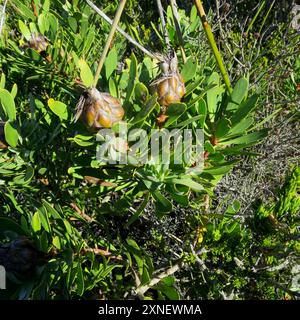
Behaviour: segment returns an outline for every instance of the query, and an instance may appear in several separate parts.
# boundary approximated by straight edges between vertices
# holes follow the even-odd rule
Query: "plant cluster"
[[[267,292],[268,272],[288,255],[289,267],[298,261],[294,254],[299,252],[297,229],[299,221],[299,170],[295,169],[292,177],[277,203],[271,206],[261,204],[247,228],[242,217],[235,217],[241,208],[238,201],[231,204],[222,216],[208,214],[209,202],[219,181],[241,160],[258,155],[251,149],[269,135],[266,124],[273,116],[257,121],[256,109],[264,100],[254,88],[249,89],[249,74],[239,75],[229,90],[216,70],[213,55],[202,50],[208,48],[195,5],[187,15],[184,9],[175,13],[170,5],[166,10],[166,26],[161,28],[152,22],[141,31],[134,24],[128,25],[129,14],[135,4],[131,1],[118,25],[144,46],[140,33],[151,27],[161,43],[160,54],[152,53],[151,45],[147,45],[152,58],[130,50],[126,40],[118,33],[110,44],[106,39],[112,34],[111,27],[84,1],[15,0],[8,3],[1,37],[0,52],[1,75],[0,92],[0,262],[8,272],[8,289],[0,293],[1,297],[15,299],[118,299],[137,297],[144,299],[178,299],[182,296],[193,298],[219,298],[232,292],[237,298],[254,297],[292,297],[295,289],[280,288],[280,294]],[[201,158],[205,166],[197,171],[190,162],[174,163],[176,144],[159,151],[172,161],[168,164],[150,161],[146,163],[109,164],[98,161],[97,154],[102,145],[94,130],[108,127],[117,135],[110,141],[111,155],[116,158],[134,146],[123,142],[118,134],[124,127],[144,131],[149,142],[152,129],[179,131],[187,128],[194,133],[200,129],[204,136],[202,154],[192,154],[195,163]],[[176,234],[169,234],[155,226],[175,218]],[[101,69],[96,62],[103,48],[110,49]],[[116,10],[115,2],[104,7],[110,14]],[[181,278],[178,282],[174,275],[178,270]],[[278,247],[284,242],[283,255]],[[253,290],[246,288],[254,283]],[[295,75],[290,81],[298,81]]]

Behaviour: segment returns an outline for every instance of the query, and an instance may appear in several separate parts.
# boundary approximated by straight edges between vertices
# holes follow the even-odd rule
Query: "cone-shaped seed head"
[[[107,93],[100,93],[96,88],[92,88],[85,91],[78,104],[77,109],[77,114],[76,119],[80,116],[87,127],[91,129],[96,130],[102,128],[110,128],[114,123],[122,120],[124,116],[124,110],[119,100]]]
[[[173,103],[179,102],[184,95],[186,91],[185,90],[185,86],[182,78],[178,70],[178,64],[176,54],[173,58],[168,61],[163,62],[161,65],[162,77],[155,82],[156,88],[158,95],[158,101],[161,105],[166,107]]]
[[[34,50],[38,52],[39,53],[46,51],[49,44],[45,37],[41,34],[33,33],[32,32],[31,37],[28,42],[28,47],[29,47]]]

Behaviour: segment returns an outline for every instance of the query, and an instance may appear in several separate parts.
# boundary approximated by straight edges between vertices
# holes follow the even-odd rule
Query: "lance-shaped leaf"
[[[163,126],[167,127],[174,123],[186,110],[187,108],[186,104],[182,103],[173,103],[169,105],[167,109],[166,114],[168,117],[168,119],[165,125]]]
[[[65,120],[69,117],[68,116],[67,106],[63,103],[59,101],[55,101],[54,99],[50,98],[48,101],[48,105],[54,114],[55,114],[59,117],[61,121],[64,120]]]
[[[137,60],[134,54],[132,52],[131,57],[129,71],[129,79],[127,84],[127,88],[126,97],[124,102],[124,106],[126,107],[133,92],[136,78],[137,74]]]
[[[235,135],[244,132],[253,124],[254,120],[252,117],[249,117],[242,120],[237,124],[231,128],[228,135]]]
[[[92,72],[90,68],[86,62],[85,60],[81,59],[78,61],[78,65],[80,69],[80,77],[85,87],[86,86],[88,88],[92,86],[94,81]]]
[[[231,123],[229,122],[231,121],[225,118],[220,118],[222,119],[218,120],[216,127],[215,136],[217,139],[221,138],[227,134],[229,132]]]
[[[18,137],[19,137],[17,129],[9,122],[6,122],[4,128],[5,139],[10,146],[12,147],[16,147],[18,144]]]
[[[236,111],[232,116],[231,118],[231,122],[233,126],[237,124],[242,120],[247,117],[250,112],[253,111],[256,106],[257,101],[259,96],[256,94],[254,94],[240,105]]]
[[[192,79],[193,79],[194,76],[196,72],[197,68],[197,61],[195,60],[191,57],[189,57],[186,62],[183,66],[182,71],[181,69],[181,74],[184,80],[184,82],[186,82]]]
[[[19,27],[20,31],[27,41],[30,40],[31,36],[31,33],[29,29],[24,23],[23,21],[19,20]]]
[[[156,212],[156,214],[159,218],[163,216],[164,214],[169,212],[172,211],[172,204],[166,197],[162,195],[160,191],[156,190],[157,191],[152,192],[152,195],[155,200]]]
[[[247,79],[243,77],[244,78],[239,79],[236,84],[231,94],[230,99],[231,101],[228,103],[227,110],[233,110],[237,109],[240,104],[244,99],[247,95],[248,89],[248,81]]]
[[[248,134],[232,139],[220,142],[219,141],[219,145],[242,144],[244,144],[246,145],[259,142],[261,140],[266,137],[268,133],[268,129],[263,129],[263,130],[255,132]]]
[[[154,94],[148,101],[146,104],[135,117],[131,124],[135,125],[136,124],[146,119],[151,113],[155,108],[155,107],[157,104],[157,94]]]
[[[0,89],[0,97],[1,103],[4,109],[4,111],[10,121],[15,121],[16,119],[16,111],[15,104],[13,96],[10,92],[5,89]]]
[[[117,68],[118,59],[118,55],[116,49],[113,47],[110,51],[106,58],[104,65],[105,67],[105,71],[106,79],[109,79],[114,70]]]

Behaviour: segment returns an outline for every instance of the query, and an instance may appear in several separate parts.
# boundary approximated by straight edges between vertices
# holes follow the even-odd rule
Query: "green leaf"
[[[22,16],[23,14],[24,18],[29,19],[34,21],[36,18],[32,10],[31,10],[25,5],[21,2],[25,2],[24,1],[16,0],[14,0],[14,7],[18,13],[19,12]]]
[[[86,62],[85,60],[81,59],[78,60],[78,65],[80,69],[80,77],[85,87],[89,88],[90,87],[93,85],[94,79],[92,72],[90,68]]]
[[[117,51],[114,46],[108,54],[105,60],[104,67],[105,65],[105,71],[106,79],[108,80],[113,72],[117,67],[118,59],[118,55]]]
[[[269,121],[278,113],[283,109],[281,108],[280,108],[276,110],[268,116],[258,123],[254,125],[256,126],[252,127],[252,129],[255,129],[260,127],[265,123]]]
[[[236,200],[234,200],[234,201],[227,209],[225,213],[226,214],[224,215],[229,214],[231,215],[236,213],[240,210],[241,206],[240,202]]]
[[[136,241],[130,238],[129,237],[126,241],[128,245],[128,251],[133,255],[135,260],[136,260],[138,267],[139,274],[142,275],[143,271],[144,263],[143,258],[142,260],[141,250]]]
[[[172,276],[168,276],[164,278],[161,280],[162,283],[168,286],[172,286],[175,282],[175,278]]]
[[[157,94],[154,94],[148,101],[145,106],[146,107],[143,107],[135,117],[132,122],[133,125],[138,123],[142,121],[148,117],[152,112],[155,108],[157,104]]]
[[[218,86],[220,81],[220,77],[218,73],[217,72],[213,72],[209,77],[207,81],[207,84],[214,84]]]
[[[42,14],[40,14],[38,18],[38,23],[39,29],[42,34],[45,34],[46,30],[47,32],[49,28],[49,23],[45,16]]]
[[[55,101],[54,99],[50,98],[48,101],[48,105],[54,114],[55,114],[59,117],[62,122],[62,120],[66,120],[68,119],[68,115],[67,106],[63,103],[59,101]]]
[[[159,290],[171,300],[180,300],[180,296],[176,289],[174,287],[163,285],[159,285],[158,287],[158,291]]]
[[[168,118],[164,126],[164,127],[168,127],[176,121],[180,116],[184,114],[187,109],[187,107],[185,103],[173,103],[169,105],[167,109],[166,114],[168,117]]]
[[[60,250],[61,248],[61,242],[59,237],[58,236],[54,236],[52,240],[52,244],[58,249]]]
[[[33,33],[38,34],[39,32],[35,23],[31,22],[29,23],[29,27],[31,34]]]
[[[172,203],[157,190],[157,191],[152,192],[153,197],[155,200],[156,211],[156,215],[160,218],[166,213],[169,213],[173,208]]]
[[[268,135],[268,130],[266,129],[262,129],[264,130],[259,131],[244,135],[245,136],[238,137],[230,140],[219,142],[219,145],[239,144],[248,144],[257,143]]]
[[[118,98],[119,94],[118,93],[117,82],[116,84],[115,78],[114,80],[111,76],[109,79],[109,91],[112,96]]]
[[[198,115],[181,122],[176,125],[176,129],[178,127],[184,127],[191,123],[196,123],[198,120],[201,124],[202,122],[205,117],[205,115]],[[199,127],[198,125],[197,127]]]
[[[80,261],[78,264],[77,271],[76,283],[77,285],[76,293],[80,296],[82,296],[84,292],[84,280],[83,273]]]
[[[62,219],[62,218],[58,212],[46,201],[44,200],[42,200],[43,205],[45,209],[47,212],[48,213],[55,219]]]
[[[181,76],[183,77],[184,81],[185,82],[186,82],[194,78],[195,75],[197,70],[197,61],[195,60],[191,57],[189,57],[186,62],[183,66],[182,70],[181,71]]]
[[[186,186],[193,190],[197,192],[200,192],[204,190],[203,186],[200,184],[196,182],[191,179],[179,179],[175,178],[177,179],[165,179],[166,183],[171,183],[176,185],[177,184]]]
[[[200,84],[204,81],[204,77],[202,76],[199,77],[195,80],[189,83],[186,87],[186,92],[185,97],[187,96],[200,86]]]
[[[147,100],[148,98],[149,93],[147,88],[143,83],[139,82],[137,82],[134,89],[135,91],[135,96],[136,100],[138,100],[142,101],[142,102]]]
[[[232,169],[234,164],[228,164],[230,165],[225,165],[217,166],[209,168],[205,168],[203,172],[206,173],[208,173],[212,175],[222,175],[228,172]]]
[[[239,79],[236,84],[231,95],[231,102],[228,103],[227,110],[232,110],[237,109],[240,104],[244,99],[247,95],[248,89],[248,81],[247,79],[243,77],[244,78]]]
[[[220,100],[220,95],[223,91],[224,93],[224,88],[221,86],[216,86],[218,87],[214,87],[208,91],[207,92],[207,105],[208,113],[210,114],[210,118],[213,120],[218,107],[218,103]]]
[[[232,125],[236,125],[238,123],[243,119],[247,117],[247,116],[256,106],[257,101],[259,96],[256,94],[254,94],[239,106],[235,113],[232,115],[231,120]]]
[[[196,107],[197,113],[201,115],[203,115],[203,119],[201,118],[199,122],[199,127],[202,128],[204,127],[205,122],[207,113],[207,109],[205,100],[203,99],[201,99]]]
[[[24,23],[23,21],[19,20],[18,23],[19,23],[19,27],[20,31],[27,41],[31,39],[31,33],[29,29]]]
[[[229,134],[232,135],[238,134],[244,132],[253,124],[254,120],[252,117],[249,117],[242,120],[237,124],[230,129]]]
[[[215,151],[214,147],[210,141],[208,139],[206,142],[205,140],[204,146],[204,150],[209,152],[210,153],[215,153]]]
[[[3,73],[5,72],[2,72],[1,77],[0,84],[0,88],[3,89],[5,88],[6,78],[5,74]]]
[[[28,166],[26,170],[24,175],[18,176],[14,178],[14,183],[17,184],[26,184],[30,182],[34,175],[34,171],[33,167],[29,166]]]
[[[67,220],[63,220],[63,222],[65,226],[66,232],[70,235],[74,234],[73,233],[72,230],[72,226],[71,225]]]
[[[11,90],[11,95],[13,98],[14,100],[16,97],[18,89],[17,84],[14,84]]]
[[[141,285],[144,285],[150,282],[151,279],[148,271],[145,265],[144,264],[141,280]]]
[[[30,232],[26,218],[25,218],[23,214],[20,219],[20,225],[21,227],[24,231],[25,232],[29,234]]]
[[[18,136],[19,138],[18,132],[12,125],[10,122],[6,122],[4,128],[5,139],[7,142],[11,147],[16,147],[18,144]]]
[[[128,245],[134,248],[139,251],[140,251],[140,248],[136,242],[136,241],[130,238],[127,238],[126,241]]]
[[[128,227],[137,220],[144,211],[149,201],[150,193],[148,192],[145,197],[145,198],[139,207],[134,214],[133,214],[125,225],[125,227]]]
[[[42,212],[42,210],[38,209],[37,212],[38,212],[41,224],[45,230],[46,232],[50,233],[51,231],[50,223],[48,217],[47,213]],[[45,212],[47,211],[45,210],[44,210]]]
[[[94,137],[92,136],[85,136],[81,135],[77,135],[73,138],[68,139],[70,140],[74,140],[73,141],[80,146],[87,147],[85,146],[90,146],[94,145],[94,141],[88,141],[90,140]]]
[[[48,12],[50,8],[50,0],[45,0],[43,6],[43,11]]]
[[[38,212],[35,212],[35,213],[32,218],[31,225],[34,232],[37,232],[41,230],[41,224]]]
[[[129,80],[128,80],[126,96],[124,103],[125,107],[126,107],[133,92],[136,78],[137,72],[137,60],[134,54],[132,52],[131,56],[129,72]]]
[[[71,16],[69,16],[67,20],[68,20],[68,23],[72,31],[75,33],[77,32],[77,27],[78,27],[76,18],[75,18]]]
[[[5,89],[0,89],[0,98],[2,106],[4,107],[4,111],[10,121],[15,121],[16,119],[16,111],[14,99],[13,95],[8,91]]]
[[[48,237],[46,232],[44,231],[43,231],[41,236],[39,240],[39,247],[40,251],[45,252],[49,251],[48,250]]]
[[[216,127],[215,136],[217,139],[221,138],[227,134],[229,132],[230,128],[230,122],[229,120],[225,118],[221,118],[217,123]]]
[[[0,233],[2,232],[11,231],[16,233],[19,235],[26,235],[26,231],[15,221],[13,219],[4,217],[0,217]]]

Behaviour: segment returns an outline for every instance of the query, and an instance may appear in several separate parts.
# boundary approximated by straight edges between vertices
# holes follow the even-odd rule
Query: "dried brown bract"
[[[92,88],[84,91],[77,105],[77,112],[75,118],[76,122],[80,117],[87,127],[92,130],[96,130],[102,128],[109,128],[115,123],[122,120],[124,116],[124,110],[122,106],[120,101],[116,98],[107,93],[103,93],[99,92],[96,88]]]

